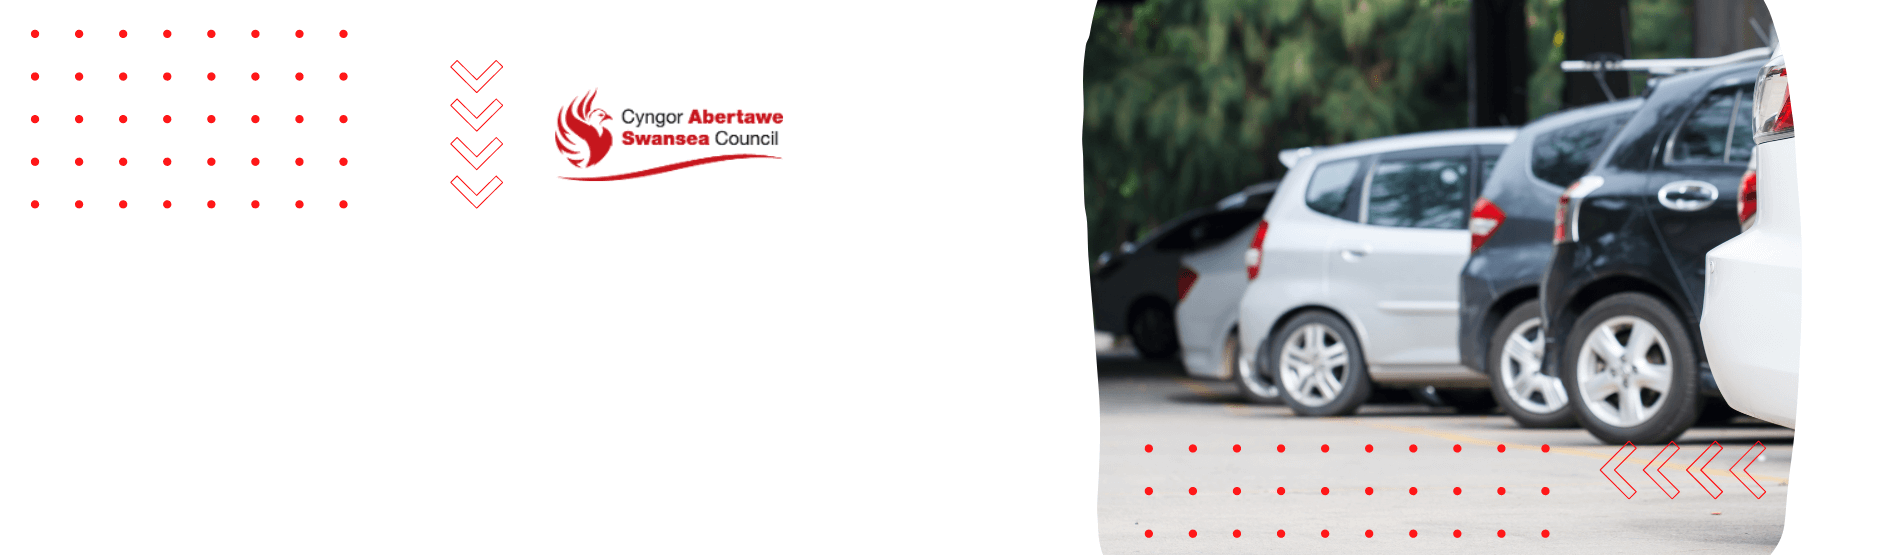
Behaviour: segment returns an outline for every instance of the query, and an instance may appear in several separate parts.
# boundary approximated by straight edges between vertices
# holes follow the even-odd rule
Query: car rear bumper
[[[1762,213],[1758,224],[1708,253],[1706,296],[1700,325],[1709,363],[1728,403],[1740,412],[1787,427],[1795,426],[1801,333],[1802,251],[1796,216],[1797,209],[1791,163],[1777,164],[1782,156],[1790,158],[1791,139],[1761,144],[1761,207],[1773,210]]]

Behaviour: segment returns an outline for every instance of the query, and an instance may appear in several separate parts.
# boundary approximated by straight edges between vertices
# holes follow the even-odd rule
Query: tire
[[[1449,406],[1455,409],[1457,414],[1486,414],[1492,412],[1497,406],[1497,401],[1489,391],[1480,389],[1437,389],[1436,394]]]
[[[1233,369],[1234,382],[1241,397],[1251,404],[1277,404],[1281,402],[1281,391],[1277,385],[1276,379],[1262,361],[1268,360],[1269,341],[1258,352],[1258,362],[1241,361],[1237,352],[1238,340],[1236,329],[1227,339],[1233,351],[1233,361],[1235,365]]]
[[[1559,376],[1550,373],[1543,368],[1542,360],[1545,347],[1542,333],[1539,307],[1536,302],[1525,302],[1510,310],[1492,331],[1485,363],[1490,372],[1492,398],[1520,426],[1526,428],[1547,428],[1574,427],[1575,421],[1566,389]]]
[[[1238,376],[1238,368],[1240,357],[1240,344],[1236,327],[1226,335],[1221,347],[1219,365],[1219,375],[1221,379],[1232,379]]]
[[[1328,312],[1307,311],[1296,315],[1274,334],[1268,344],[1269,352],[1262,362],[1269,363],[1269,372],[1280,386],[1280,399],[1297,414],[1307,416],[1337,416],[1353,414],[1368,398],[1373,390],[1358,340],[1349,325],[1339,317]],[[1300,367],[1308,369],[1301,376]]]
[[[1172,357],[1178,353],[1179,345],[1172,310],[1160,302],[1147,302],[1136,306],[1129,322],[1129,334],[1136,349],[1144,359],[1162,359]]]
[[[1584,428],[1607,444],[1658,444],[1676,439],[1693,424],[1701,412],[1703,400],[1699,391],[1698,360],[1682,321],[1669,306],[1654,297],[1640,293],[1620,293],[1606,297],[1584,311],[1566,341],[1561,377],[1572,406],[1571,411]],[[1633,357],[1626,355],[1632,345],[1637,351]]]

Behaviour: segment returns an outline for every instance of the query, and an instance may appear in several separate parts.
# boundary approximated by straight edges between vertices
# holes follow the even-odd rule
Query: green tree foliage
[[[1099,253],[1140,235],[1177,214],[1283,172],[1276,155],[1280,149],[1333,144],[1409,132],[1459,127],[1467,125],[1468,0],[1150,0],[1136,6],[1103,6],[1096,10],[1084,62],[1084,151],[1090,250]]]

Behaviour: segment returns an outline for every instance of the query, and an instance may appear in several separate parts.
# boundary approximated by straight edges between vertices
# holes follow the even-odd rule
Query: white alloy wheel
[[[1337,332],[1322,324],[1310,323],[1287,335],[1281,348],[1278,364],[1280,383],[1286,386],[1282,389],[1293,401],[1306,406],[1320,406],[1336,400],[1344,389],[1349,370],[1350,353],[1342,338]]]
[[[1549,414],[1562,410],[1567,404],[1567,396],[1559,377],[1541,372],[1545,346],[1545,341],[1540,318],[1532,318],[1523,322],[1510,331],[1502,352],[1499,371],[1506,394],[1517,407],[1536,414]]]
[[[1653,324],[1639,317],[1624,315],[1610,318],[1589,331],[1574,367],[1577,383],[1585,405],[1593,416],[1608,425],[1623,428],[1635,427],[1651,419],[1659,410],[1672,384],[1673,374],[1673,357],[1666,340]]]

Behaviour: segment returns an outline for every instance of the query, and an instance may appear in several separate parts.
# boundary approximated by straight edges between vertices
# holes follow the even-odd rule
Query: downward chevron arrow
[[[497,99],[492,100],[481,112],[477,113],[472,111],[458,99],[451,101],[450,107],[474,130],[478,132],[486,123],[490,121],[502,106],[501,102]]]
[[[1693,461],[1688,464],[1689,474],[1713,498],[1718,499],[1725,491],[1718,486],[1706,472],[1705,467],[1713,461],[1723,449],[1719,442],[1714,441]],[[1698,472],[1700,476],[1695,476],[1694,464],[1699,462],[1703,456],[1708,461],[1701,464]],[[1701,483],[1701,476],[1707,477],[1706,483]],[[1708,485],[1713,485],[1713,490],[1707,490]],[[1707,456],[1708,451],[1712,451],[1712,456]]]
[[[478,152],[473,151],[457,137],[451,140],[450,146],[467,161],[475,170],[479,170],[498,150],[503,144],[498,138],[494,138]]]
[[[469,86],[475,93],[479,93],[498,73],[503,66],[498,60],[493,61],[481,74],[472,74],[458,59],[450,65],[451,70]]]
[[[1631,498],[1638,492],[1626,478],[1619,474],[1619,467],[1639,449],[1630,441],[1625,444],[1601,466],[1601,474],[1610,481],[1625,498]],[[1615,456],[1620,456],[1621,462],[1615,465],[1614,477],[1608,477],[1607,466],[1609,462],[1615,462]],[[1622,485],[1627,484],[1627,489],[1623,492]],[[1616,478],[1620,478],[1620,482],[1616,482]],[[1622,456],[1624,450],[1628,453]]]
[[[496,192],[503,182],[498,176],[494,177],[479,190],[469,187],[458,175],[451,179],[451,184],[473,207],[477,209]]]
[[[1647,465],[1643,467],[1643,471],[1670,499],[1674,499],[1680,493],[1680,489],[1671,482],[1665,475],[1664,470],[1667,463],[1681,448],[1671,441],[1667,446],[1663,447]],[[1654,474],[1648,474],[1648,468],[1655,465],[1656,460],[1660,462],[1661,468],[1654,470],[1661,475],[1661,479],[1667,481],[1667,486],[1662,486],[1660,481],[1654,479]],[[1665,460],[1660,459],[1663,453],[1668,454]],[[1673,491],[1668,493],[1668,487],[1672,487]],[[1672,448],[1673,452],[1669,453],[1667,448]]]

